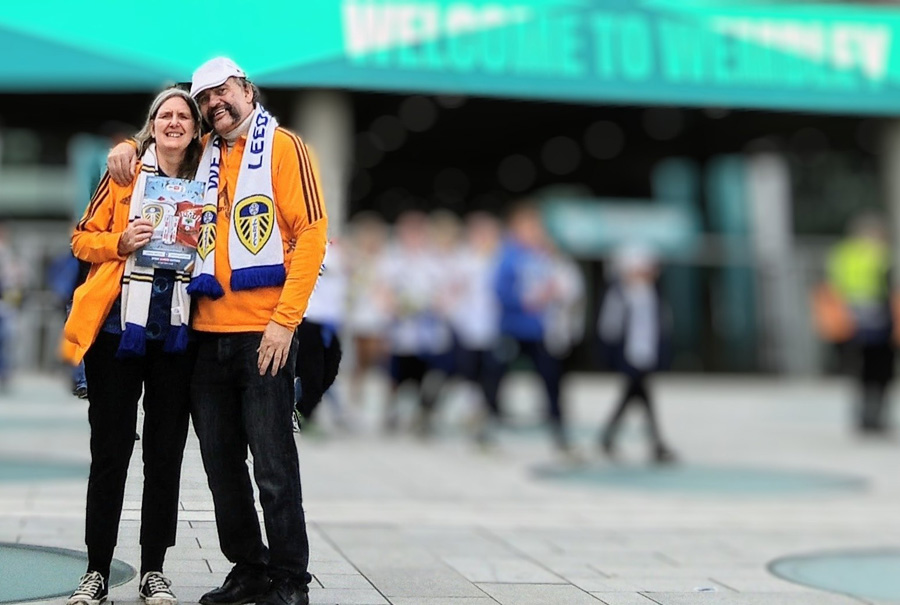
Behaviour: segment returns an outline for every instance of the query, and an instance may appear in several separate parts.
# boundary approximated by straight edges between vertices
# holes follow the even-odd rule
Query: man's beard
[[[227,103],[223,103],[222,107],[224,107],[226,111],[233,121],[231,125],[235,126],[241,122],[241,116],[238,110],[231,105]],[[214,115],[217,110],[218,112],[219,106],[214,110],[208,111],[207,118],[209,124],[214,125],[215,121]]]

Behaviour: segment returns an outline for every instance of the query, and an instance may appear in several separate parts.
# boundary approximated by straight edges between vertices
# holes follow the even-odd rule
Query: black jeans
[[[191,346],[186,354],[163,353],[161,341],[148,341],[145,357],[117,359],[115,354],[119,345],[120,336],[101,332],[85,356],[85,372],[90,385],[89,406],[91,466],[87,494],[86,519],[86,543],[91,564],[107,575],[116,543],[129,461],[134,448],[138,401],[143,390],[144,423],[142,440],[144,475],[140,541],[147,551],[164,553],[166,548],[175,544],[181,467],[189,420],[189,386],[193,368],[194,350]]]
[[[496,379],[489,383],[487,394],[488,403],[495,402],[491,407],[501,409],[498,399],[499,389],[503,378],[508,371],[509,365],[518,355],[524,355],[530,359],[543,384],[547,399],[547,420],[554,439],[559,446],[568,447],[568,437],[566,433],[564,413],[561,403],[561,383],[563,375],[562,362],[551,354],[541,341],[518,340],[506,336],[501,338],[497,355],[499,367],[496,371]]]
[[[292,426],[294,403],[294,371],[298,344],[294,338],[286,366],[273,377],[269,372],[260,377],[256,362],[262,333],[211,334],[199,332],[197,361],[191,386],[193,423],[200,442],[202,458],[213,497],[219,541],[223,554],[240,570],[267,572],[272,578],[288,578],[307,584],[312,580],[308,572],[309,550],[302,500],[298,457]],[[247,463],[248,447],[253,459],[254,475],[259,492],[266,530],[268,550],[262,540]]]

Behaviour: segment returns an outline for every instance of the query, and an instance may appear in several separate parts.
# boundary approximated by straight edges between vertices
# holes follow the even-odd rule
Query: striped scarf
[[[155,268],[136,265],[134,252],[127,258],[122,280],[121,301],[121,311],[122,335],[120,345],[116,354],[119,358],[144,356],[146,348],[146,329],[155,272]],[[170,316],[170,328],[164,346],[164,351],[170,353],[180,353],[186,349],[188,340],[188,328],[190,317],[190,297],[188,293],[190,273],[182,271],[176,271]],[[158,166],[155,151],[155,144],[151,144],[141,159],[142,167],[132,194],[130,205],[129,223],[142,217],[142,208],[147,178],[157,174]]]

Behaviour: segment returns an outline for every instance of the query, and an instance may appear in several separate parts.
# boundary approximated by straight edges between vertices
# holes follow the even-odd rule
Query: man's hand
[[[271,374],[273,378],[287,363],[294,331],[270,320],[263,334],[258,351],[258,367],[260,376],[264,376],[271,363]]]
[[[107,159],[107,167],[111,177],[115,182],[121,186],[126,186],[131,183],[136,172],[137,164],[137,156],[135,147],[131,144],[127,142],[122,142],[115,146],[109,153]]]
[[[135,220],[129,224],[125,231],[121,234],[118,244],[118,251],[119,255],[124,257],[147,244],[151,239],[154,229],[151,221],[145,218],[141,218]]]

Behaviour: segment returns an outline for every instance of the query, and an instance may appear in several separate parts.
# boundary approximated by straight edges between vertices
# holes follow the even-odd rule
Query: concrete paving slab
[[[378,590],[388,597],[409,597],[413,596],[432,597],[479,597],[483,594],[477,587],[455,571],[448,568],[442,569],[420,568],[398,568],[392,567],[364,569],[364,574]]]
[[[823,592],[775,578],[765,567],[775,558],[826,550],[896,548],[900,543],[900,477],[896,472],[898,440],[859,440],[845,426],[851,390],[840,380],[794,381],[724,377],[668,377],[657,382],[661,422],[685,463],[718,468],[754,468],[860,477],[867,483],[863,491],[809,495],[770,492],[750,497],[712,490],[653,492],[617,485],[544,481],[530,472],[538,465],[559,465],[543,430],[502,430],[497,447],[486,455],[453,426],[442,427],[439,437],[427,443],[404,435],[388,438],[366,424],[354,435],[334,433],[317,440],[298,437],[310,542],[313,602],[358,605],[578,605],[583,602],[616,605],[782,605],[846,605],[867,600]],[[0,427],[11,417],[16,429],[2,431],[0,461],[14,456],[87,463],[86,404],[67,396],[65,381],[26,376],[27,388],[0,395]],[[232,567],[219,550],[213,510],[193,434],[185,454],[178,542],[169,552],[166,567],[183,605],[192,605],[205,592],[221,584]],[[0,482],[0,540],[83,550],[84,480],[39,480]],[[567,384],[569,419],[593,470],[611,464],[596,454],[589,440],[615,398],[616,383],[603,377],[571,376]],[[142,478],[139,441],[129,471],[117,557],[138,567]],[[539,422],[541,411],[517,377],[512,384],[509,407],[513,420],[525,424]],[[647,451],[635,423],[627,429],[619,471],[643,466]],[[116,603],[137,603],[137,581],[113,590]],[[376,420],[381,407],[368,403]],[[717,588],[716,592],[695,592],[695,588]]]
[[[545,605],[549,603],[571,605],[598,605],[602,602],[596,597],[573,586],[561,585],[494,584],[479,584],[478,586],[502,605]]]
[[[484,557],[444,557],[444,562],[464,576],[468,581],[476,583],[508,583],[547,584],[568,583],[563,578],[534,563],[520,558]]]
[[[646,593],[647,597],[660,605],[789,605],[861,605],[865,601],[846,596],[821,593],[804,594],[790,593],[770,593],[766,594],[704,593],[693,594],[687,593]]]

